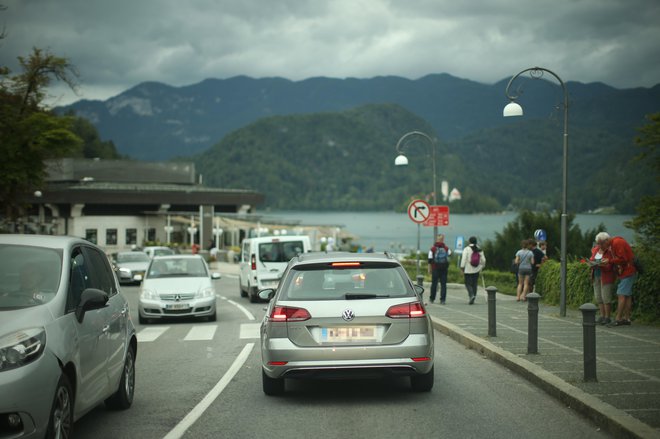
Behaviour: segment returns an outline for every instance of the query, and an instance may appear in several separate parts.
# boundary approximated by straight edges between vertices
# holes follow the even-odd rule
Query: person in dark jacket
[[[451,251],[444,242],[445,236],[444,234],[438,234],[436,241],[429,251],[428,256],[428,270],[431,275],[431,281],[430,302],[433,303],[437,294],[438,281],[441,285],[440,304],[445,304],[447,289],[447,276],[449,264],[449,256],[451,255]]]

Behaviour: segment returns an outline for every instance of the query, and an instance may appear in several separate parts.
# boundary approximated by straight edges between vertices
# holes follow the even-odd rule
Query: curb
[[[659,438],[658,432],[648,425],[636,419],[624,412],[575,387],[535,364],[501,348],[450,323],[435,317],[431,316],[434,329],[446,335],[465,346],[502,365],[515,372],[571,408],[581,413],[603,427],[617,438]]]

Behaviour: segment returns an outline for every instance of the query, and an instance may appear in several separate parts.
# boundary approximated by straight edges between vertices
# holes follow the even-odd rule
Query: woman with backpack
[[[534,258],[534,254],[530,249],[530,245],[529,240],[523,240],[521,244],[521,249],[516,252],[515,258],[515,262],[518,266],[517,301],[526,301],[526,297],[529,292],[530,279],[532,272],[532,267]]]
[[[477,238],[473,236],[468,239],[469,244],[463,251],[461,256],[460,269],[464,275],[465,285],[468,293],[470,305],[474,304],[477,294],[478,280],[479,274],[484,268],[486,263],[486,259],[482,249],[477,246]]]

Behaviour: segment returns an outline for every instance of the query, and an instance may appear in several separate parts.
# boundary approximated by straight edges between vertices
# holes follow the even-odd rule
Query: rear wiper
[[[391,297],[388,295],[382,295],[366,293],[346,293],[345,295],[345,299],[348,300],[368,299],[379,298],[384,298]]]

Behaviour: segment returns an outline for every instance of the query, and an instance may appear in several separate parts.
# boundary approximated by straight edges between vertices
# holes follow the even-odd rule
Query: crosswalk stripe
[[[260,338],[260,323],[251,323],[249,324],[241,324],[240,329],[240,339],[255,338]]]
[[[138,342],[151,342],[155,340],[166,331],[169,329],[169,326],[157,326],[153,327],[148,327],[143,329],[137,333]]]
[[[217,325],[205,325],[199,326],[192,327],[184,339],[186,341],[212,340],[217,329]]]

